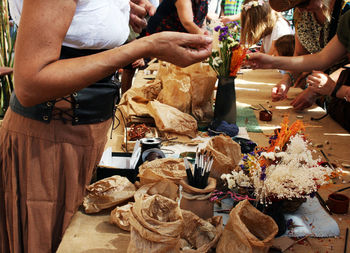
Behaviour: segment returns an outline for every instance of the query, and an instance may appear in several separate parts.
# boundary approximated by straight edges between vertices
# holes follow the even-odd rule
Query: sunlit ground
[[[249,80],[250,81],[242,80],[242,79],[238,81],[237,80],[236,85],[245,85],[245,84],[250,86],[253,85],[262,85],[275,86],[276,84],[277,83],[262,82],[263,81],[256,82]]]
[[[260,89],[250,88],[236,87],[235,88],[236,90],[240,90],[251,91],[260,91]]]
[[[348,133],[324,133],[325,136],[337,136],[346,137],[350,137],[350,134]]]
[[[282,127],[279,125],[273,125],[275,126],[271,125],[267,126],[260,126],[262,125],[259,126],[261,130],[266,131],[271,131],[277,129]]]

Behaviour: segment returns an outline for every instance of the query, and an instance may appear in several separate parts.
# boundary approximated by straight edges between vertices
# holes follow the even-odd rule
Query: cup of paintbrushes
[[[214,203],[210,201],[211,193],[215,190],[216,186],[216,179],[208,177],[208,183],[204,189],[197,188],[190,185],[187,176],[180,181],[180,184],[182,187],[180,204],[180,208],[182,209],[191,211],[203,219],[207,219],[213,217],[214,207]]]

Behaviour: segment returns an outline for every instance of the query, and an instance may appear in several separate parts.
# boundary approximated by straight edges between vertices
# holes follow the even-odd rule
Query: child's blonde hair
[[[267,1],[264,1],[263,4],[256,4],[252,5],[247,3],[253,2],[258,2],[255,0],[244,0],[243,6],[241,13],[241,42],[250,46],[257,43],[261,39],[266,36],[272,33],[273,28],[275,25],[279,17],[282,17],[282,15],[272,9]],[[249,8],[243,8],[248,4]]]

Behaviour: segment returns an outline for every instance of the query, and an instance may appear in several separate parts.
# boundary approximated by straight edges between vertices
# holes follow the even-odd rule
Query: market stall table
[[[292,87],[288,94],[289,99],[279,102],[271,102],[271,88],[281,79],[281,74],[276,70],[242,70],[236,80],[236,89],[237,105],[244,108],[255,107],[259,108],[260,104],[272,111],[273,115],[272,121],[259,121],[259,111],[254,112],[261,131],[248,132],[249,138],[261,146],[268,146],[268,136],[273,133],[274,129],[278,128],[284,116],[288,115],[290,122],[301,119],[307,127],[305,132],[314,145],[320,147],[331,162],[339,166],[345,163],[350,164],[350,151],[349,146],[350,134],[328,116],[318,121],[311,120],[311,118],[318,118],[326,113],[320,107],[314,106],[303,112],[295,112],[290,105],[291,100],[301,91]],[[97,214],[88,215],[81,209],[74,216],[70,225],[67,229],[57,252],[61,253],[70,252],[102,253],[107,252],[126,252],[129,239],[128,233],[109,223],[110,209]],[[338,224],[340,229],[340,237],[332,238],[308,238],[290,248],[284,252],[344,252],[345,232],[350,225],[350,214],[341,215],[333,214],[332,216]],[[336,190],[350,185],[349,169],[344,169],[346,175],[334,184],[320,189],[319,192],[325,201],[329,194]],[[106,147],[112,147],[112,151],[119,152],[123,151],[121,145],[124,136],[123,127],[118,127],[113,133],[113,138],[109,140]],[[143,85],[155,76],[146,70],[146,72],[141,71],[136,75],[135,85]],[[249,125],[252,118],[248,115],[243,115],[241,123]],[[342,192],[350,198],[350,190]],[[153,64],[151,69],[156,69]],[[315,147],[318,152],[320,148]]]

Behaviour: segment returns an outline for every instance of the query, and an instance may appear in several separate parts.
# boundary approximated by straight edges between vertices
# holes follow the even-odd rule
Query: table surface
[[[320,107],[314,106],[303,112],[295,112],[289,104],[301,91],[300,89],[291,88],[289,92],[286,100],[278,102],[271,102],[270,92],[272,87],[280,80],[281,74],[276,70],[242,70],[236,80],[236,92],[237,102],[254,106],[261,104],[265,106],[272,105],[270,109],[273,113],[273,119],[269,122],[258,121],[263,133],[248,133],[251,140],[255,141],[260,146],[268,146],[268,135],[272,133],[274,129],[278,128],[284,116],[288,114],[290,122],[294,122],[298,117],[303,116],[303,121],[307,127],[305,132],[310,140],[315,144],[323,144],[322,149],[331,161],[339,166],[343,163],[350,164],[350,150],[349,146],[350,138],[350,134],[346,131],[328,116],[319,121],[312,121],[310,117],[319,117],[326,114]],[[73,253],[78,252],[90,253],[127,252],[127,248],[130,234],[109,223],[109,215],[111,210],[106,210],[98,214],[90,215],[85,214],[83,210],[79,210],[74,216],[69,227],[67,229],[57,252],[62,253],[69,252]],[[344,252],[345,234],[346,228],[350,226],[350,217],[348,214],[342,215],[333,214],[333,217],[339,225],[340,229],[340,237],[336,238],[308,238],[285,251],[286,252]],[[326,200],[329,194],[336,190],[350,185],[350,177],[348,174],[349,170],[345,169],[345,175],[337,183],[320,189],[318,193]],[[123,127],[118,127],[112,134],[113,138],[108,141],[106,147],[111,147],[114,152],[122,151],[121,146],[123,138]],[[144,72],[139,70],[134,82],[134,86],[143,85],[147,80],[143,79]],[[350,197],[350,190],[341,192]],[[156,67],[151,65],[152,70]],[[256,114],[258,120],[258,112]]]

